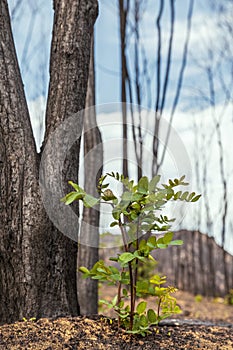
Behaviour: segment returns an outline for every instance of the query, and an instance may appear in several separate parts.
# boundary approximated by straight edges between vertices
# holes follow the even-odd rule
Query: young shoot
[[[127,332],[134,334],[140,334],[144,336],[148,333],[151,325],[157,325],[163,319],[181,311],[172,295],[177,289],[171,286],[166,286],[166,276],[153,275],[143,281],[138,275],[139,263],[147,265],[151,261],[155,261],[151,252],[158,249],[164,249],[176,245],[182,245],[182,240],[173,240],[173,234],[171,230],[171,224],[175,219],[170,219],[161,212],[168,202],[176,201],[195,202],[201,197],[194,192],[183,191],[179,189],[187,185],[184,175],[179,179],[169,180],[167,184],[160,184],[160,176],[156,175],[150,181],[145,175],[136,183],[120,174],[111,172],[101,177],[98,182],[98,189],[99,197],[96,198],[88,194],[78,185],[70,181],[69,184],[73,187],[73,191],[66,195],[62,200],[67,205],[76,200],[81,200],[85,206],[90,208],[101,202],[109,203],[112,208],[112,218],[111,227],[117,226],[122,238],[123,252],[114,257],[110,257],[110,260],[117,262],[119,267],[108,265],[100,259],[90,270],[85,267],[80,267],[83,277],[95,279],[116,286],[116,295],[111,302],[104,300],[99,301],[114,309],[118,316],[118,326],[125,328]],[[123,184],[123,191],[119,197],[112,192],[105,180],[110,177]],[[153,296],[155,301],[154,308],[147,308],[147,302],[144,300],[137,303],[137,297]]]

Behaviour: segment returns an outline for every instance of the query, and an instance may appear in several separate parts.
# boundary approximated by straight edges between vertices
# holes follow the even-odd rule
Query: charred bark
[[[0,194],[1,198],[0,219],[0,323],[12,322],[23,317],[29,317],[55,316],[61,314],[68,314],[75,315],[79,313],[76,285],[76,256],[77,250],[76,243],[63,235],[56,229],[46,214],[40,194],[39,183],[39,156],[36,152],[29,116],[13,40],[8,9],[6,0],[2,0],[0,6],[0,116]],[[88,69],[90,54],[90,45],[94,22],[97,14],[97,1],[74,1],[54,0],[54,6],[55,14],[54,18],[53,39],[51,51],[51,73],[46,123],[46,142],[50,135],[67,116],[84,108],[88,74]],[[75,179],[77,179],[76,165],[72,163],[73,159],[77,160],[78,146],[76,144],[76,154],[73,158],[68,155],[64,175],[65,180],[70,179],[70,175],[75,173]],[[82,119],[78,125],[82,128]],[[51,174],[53,169],[51,161]]]
[[[96,190],[98,180],[102,173],[103,157],[103,150],[101,134],[96,122],[95,99],[95,80],[94,57],[94,43],[92,39],[92,46],[90,64],[88,86],[86,100],[86,107],[84,119],[84,177],[85,181],[84,186],[86,192],[94,196],[98,195]],[[90,270],[99,259],[99,255],[98,251],[99,245],[99,227],[100,209],[98,205],[93,208],[85,208],[84,206],[79,241],[78,256],[77,267],[84,266]],[[98,314],[98,282],[95,280],[82,278],[82,274],[78,272],[77,276],[78,294],[78,298],[80,306],[80,311],[82,315]]]

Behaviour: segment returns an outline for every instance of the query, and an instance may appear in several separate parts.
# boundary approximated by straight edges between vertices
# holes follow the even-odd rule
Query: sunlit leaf
[[[88,194],[86,194],[83,199],[83,202],[84,206],[90,208],[94,206],[99,203],[99,199],[96,198]]]
[[[68,181],[68,185],[69,184],[78,192],[80,192],[84,194],[85,192],[79,185],[74,183],[73,181]]]
[[[135,257],[132,253],[128,252],[127,252],[120,254],[118,259],[120,263],[124,263],[125,264],[135,259]]]
[[[189,192],[187,191],[183,193],[180,198],[182,200],[186,200],[189,194]]]
[[[170,243],[173,237],[173,233],[172,232],[168,232],[164,235],[163,240],[163,242],[166,244]]]
[[[149,322],[155,324],[153,323],[157,323],[158,319],[156,314],[154,310],[153,309],[149,309],[147,312],[147,315]]]
[[[136,310],[136,312],[139,314],[145,313],[144,312],[147,306],[147,302],[143,301],[142,301],[137,305]]]
[[[176,240],[172,241],[168,244],[173,246],[177,245],[180,246],[178,245],[183,245],[183,241],[181,240]]]
[[[191,202],[195,202],[198,201],[201,196],[202,195],[198,195],[192,199]]]
[[[148,190],[148,178],[146,176],[142,176],[144,177],[140,177],[142,178],[139,180],[137,189],[139,193],[146,194],[147,194]]]
[[[148,188],[148,189],[150,193],[155,191],[156,187],[159,182],[161,177],[160,175],[156,175],[156,177],[155,175],[149,183]]]
[[[120,224],[116,221],[115,221],[111,223],[110,226],[111,227],[113,227],[118,225]]]
[[[83,266],[79,268],[79,271],[86,274],[89,274],[91,272],[85,267]]]
[[[60,200],[63,202],[65,202],[66,205],[68,205],[75,201],[75,200],[79,200],[83,198],[83,194],[82,194],[75,192],[70,192],[70,193],[65,196],[65,197]]]

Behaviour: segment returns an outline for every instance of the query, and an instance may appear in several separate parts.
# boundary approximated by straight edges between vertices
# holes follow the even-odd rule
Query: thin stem
[[[134,309],[134,298],[135,300],[134,293],[134,282],[133,277],[132,262],[129,262],[128,264],[129,268],[130,284],[130,330],[134,329],[133,328]]]
[[[119,305],[121,301],[121,289],[122,285],[121,282],[119,282],[118,287],[118,295],[117,293],[118,297],[117,305],[119,308]],[[120,327],[120,315],[118,312],[118,331]],[[122,271],[123,273],[123,270]]]
[[[159,299],[157,311],[158,319],[160,315],[160,311],[161,301],[162,301],[160,297]]]
[[[133,310],[135,309],[136,297],[136,287],[138,272],[138,264],[139,262],[137,258],[135,261],[134,281],[134,295],[133,306]],[[136,236],[136,250],[140,249],[139,248],[139,226],[140,224],[139,217],[138,217]]]
[[[130,292],[131,290],[130,299],[130,330],[132,330],[133,326],[134,308],[134,301],[133,303],[134,297],[134,289],[133,278],[132,265],[130,261],[128,264],[129,269],[130,283]],[[126,233],[124,229],[121,219],[119,219],[119,226],[121,231],[124,247],[125,252],[128,252],[128,246],[126,237]],[[118,293],[121,293],[121,285],[119,286],[120,290],[118,290]]]
[[[120,218],[118,221],[119,222],[119,226],[121,231],[122,238],[125,252],[128,252],[128,246],[126,237],[126,233],[124,229],[123,223],[122,222]]]
[[[134,282],[133,275],[132,264],[130,261],[128,264],[129,269],[130,283],[130,330],[132,330],[133,326],[134,308]],[[121,219],[119,219],[119,226],[121,231],[124,247],[125,252],[128,252],[128,246],[126,237],[126,233],[123,225]],[[121,291],[121,285],[120,287],[120,293]]]

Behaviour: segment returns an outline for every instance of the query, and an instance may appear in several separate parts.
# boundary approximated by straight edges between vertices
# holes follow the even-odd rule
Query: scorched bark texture
[[[7,0],[1,0],[0,5],[0,158],[0,323],[11,322],[23,318],[50,316],[65,314],[77,315],[79,312],[76,283],[76,265],[77,243],[64,236],[53,226],[46,213],[40,196],[39,185],[39,170],[40,156],[36,152],[29,115],[12,35]],[[54,0],[54,18],[53,37],[51,49],[50,80],[46,119],[46,132],[45,143],[53,131],[72,113],[76,113],[85,107],[85,98],[87,85],[91,38],[98,9],[97,1],[93,0],[74,1],[70,0]],[[64,173],[64,182],[68,180],[72,174],[77,178],[77,166],[73,161],[78,160],[79,144],[78,142],[67,157]],[[82,118],[78,118],[77,124],[82,128]]]

